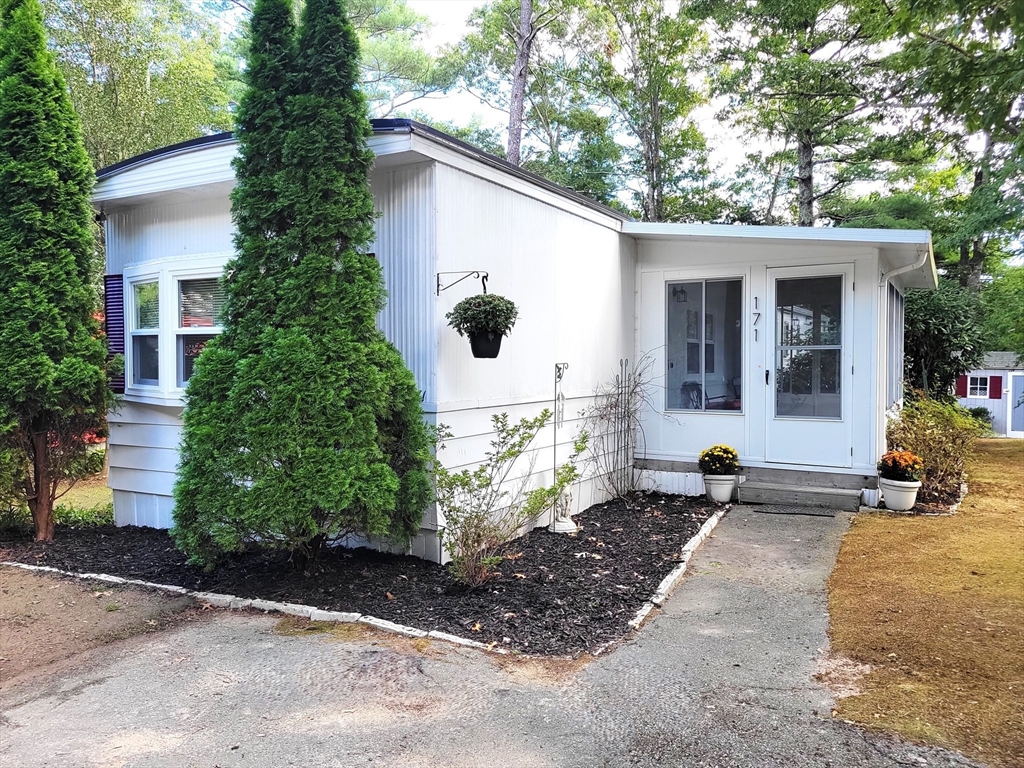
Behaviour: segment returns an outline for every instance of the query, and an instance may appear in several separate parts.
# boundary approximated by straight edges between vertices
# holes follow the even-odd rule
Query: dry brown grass
[[[1024,440],[982,440],[970,476],[970,493],[955,517],[858,516],[844,540],[835,571],[829,581],[832,653],[873,667],[858,683],[863,693],[840,700],[839,716],[872,727],[894,731],[908,738],[954,748],[997,766],[1024,766]]]

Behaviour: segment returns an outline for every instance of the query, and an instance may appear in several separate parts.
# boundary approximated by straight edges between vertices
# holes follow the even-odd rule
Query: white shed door
[[[847,467],[852,466],[852,413],[853,265],[831,265],[824,267],[776,268],[768,269],[770,322],[773,343],[767,347],[771,359],[766,362],[767,422],[767,459],[771,462],[814,466]]]

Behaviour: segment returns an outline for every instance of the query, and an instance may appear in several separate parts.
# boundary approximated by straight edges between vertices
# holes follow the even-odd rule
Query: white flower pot
[[[709,500],[720,503],[726,503],[731,501],[736,483],[736,475],[703,475],[706,494]]]
[[[880,477],[878,481],[886,508],[895,511],[908,511],[914,506],[921,483],[920,481],[898,481],[886,479]]]

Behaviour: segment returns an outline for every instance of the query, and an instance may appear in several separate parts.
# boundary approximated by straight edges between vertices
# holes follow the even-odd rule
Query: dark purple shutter
[[[989,379],[989,399],[996,399],[998,400],[1002,398],[1002,376],[991,376]]]
[[[123,275],[106,275],[104,279],[104,293],[105,325],[109,358],[125,354],[125,323]],[[111,390],[116,393],[123,394],[125,390],[125,377],[123,373],[110,379]]]
[[[967,397],[968,391],[968,377],[964,375],[958,377],[956,384],[956,396],[962,398]]]

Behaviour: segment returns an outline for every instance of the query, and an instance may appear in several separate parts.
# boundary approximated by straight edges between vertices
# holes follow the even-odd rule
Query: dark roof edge
[[[523,169],[468,143],[423,123],[409,118],[371,120],[376,134],[392,130],[405,128],[414,133],[422,134],[449,146],[461,154],[469,156],[489,166],[505,172],[599,212],[622,221],[632,220],[629,216],[573,190],[555,183],[538,174]]]
[[[398,132],[418,133],[447,146],[455,151],[596,211],[622,221],[631,220],[629,216],[573,190],[557,184],[535,173],[523,169],[463,141],[425,124],[407,118],[370,119],[374,135]],[[101,169],[96,172],[96,180],[102,180],[134,167],[164,157],[186,152],[201,147],[235,141],[232,132],[224,132],[200,137],[165,147],[152,150]]]
[[[235,140],[232,131],[203,136],[146,152],[100,169],[96,173],[97,180],[101,180],[137,166],[165,156],[169,156],[203,146],[231,142]]]

